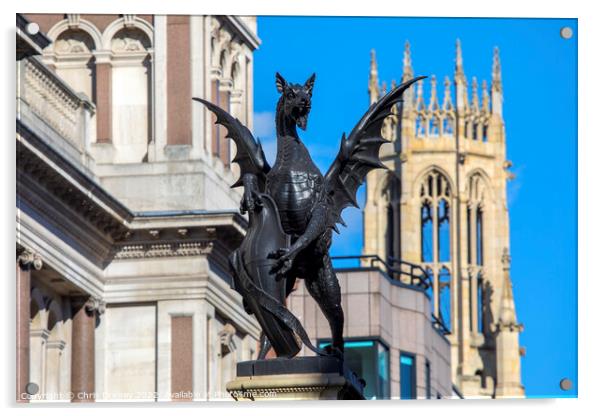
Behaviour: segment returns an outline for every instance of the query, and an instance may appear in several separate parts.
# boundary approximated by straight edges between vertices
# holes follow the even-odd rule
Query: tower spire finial
[[[478,88],[478,82],[476,77],[473,77],[472,80],[471,87],[472,91],[471,106],[472,110],[476,113],[480,112],[479,111],[479,107]]]
[[[407,81],[413,78],[413,72],[411,58],[410,42],[407,39],[405,42],[403,60],[403,82]]]
[[[493,52],[492,74],[491,93],[491,101],[492,113],[501,118],[502,116],[503,94],[502,90],[501,67],[501,63],[499,49],[496,45]]]
[[[482,110],[485,113],[489,113],[490,110],[489,105],[489,100],[488,85],[486,80],[482,80]]]
[[[463,65],[463,61],[461,43],[460,39],[456,39],[456,46],[455,69],[455,75],[457,80],[460,79],[464,80],[465,78]]]
[[[515,304],[513,293],[513,287],[510,275],[510,256],[508,248],[504,248],[502,256],[502,262],[504,277],[503,275],[502,298],[500,308],[499,320],[501,325],[515,327],[522,331],[522,325],[517,324]]]
[[[501,77],[501,64],[499,52],[499,48],[496,46],[494,49],[493,57],[492,72],[492,87],[494,90],[501,91],[502,84]]]
[[[436,87],[437,87],[437,83],[436,76],[433,74],[430,79],[431,81],[431,95],[429,105],[429,110],[431,111],[435,111],[439,110],[439,105],[437,92]]]
[[[416,104],[416,109],[419,111],[423,111],[425,110],[425,106],[423,94],[423,79],[420,79],[417,83]]]
[[[372,49],[371,52],[369,81],[368,90],[371,104],[377,101],[379,97],[379,90],[378,71],[376,57],[376,53],[374,49]]]
[[[453,106],[451,98],[451,84],[450,80],[448,76],[445,76],[444,81],[444,89],[443,108],[444,110],[449,111],[453,109]]]

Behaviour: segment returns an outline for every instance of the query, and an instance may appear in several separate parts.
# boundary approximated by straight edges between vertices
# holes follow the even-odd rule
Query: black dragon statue
[[[234,288],[242,295],[245,310],[256,317],[262,329],[258,358],[263,360],[272,346],[278,357],[293,357],[300,351],[302,344],[320,355],[330,354],[342,357],[344,347],[343,336],[344,313],[341,304],[341,291],[329,254],[333,230],[338,232],[337,223],[344,225],[341,214],[346,207],[357,206],[356,193],[370,170],[384,167],[379,158],[380,146],[387,141],[380,135],[383,123],[396,103],[401,102],[404,91],[423,76],[405,82],[385,95],[372,105],[346,138],[343,133],[338,154],[325,175],[320,172],[297,133],[297,126],[305,131],[310,110],[315,73],[302,85],[289,83],[277,72],[275,85],[281,95],[276,109],[277,154],[274,166],[269,166],[260,143],[241,122],[216,105],[201,98],[192,98],[202,103],[216,115],[216,123],[227,128],[227,137],[235,141],[237,150],[233,161],[240,166],[240,178],[232,187],[245,186],[240,211],[249,213],[249,230],[240,247],[229,256]],[[298,278],[304,279],[309,294],[314,298],[328,321],[332,334],[332,344],[328,350],[321,350],[313,346],[299,321],[284,305]]]

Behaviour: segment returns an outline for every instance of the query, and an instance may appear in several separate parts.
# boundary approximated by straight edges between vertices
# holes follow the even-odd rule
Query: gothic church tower
[[[518,335],[523,329],[517,320],[510,277],[509,222],[506,183],[513,177],[509,170],[511,164],[506,158],[506,141],[502,108],[503,97],[499,49],[494,50],[491,86],[484,79],[480,86],[475,77],[468,83],[464,70],[460,41],[456,45],[455,73],[453,79],[444,78],[442,100],[437,91],[438,83],[435,75],[420,82],[406,92],[404,104],[394,109],[394,115],[387,120],[383,133],[391,142],[382,146],[381,157],[390,170],[377,170],[368,174],[364,218],[364,254],[376,254],[398,268],[399,260],[419,264],[425,269],[432,282],[430,293],[435,321],[445,330],[452,347],[452,380],[465,397],[524,397],[524,389],[521,383]],[[376,57],[373,50],[371,59],[369,94],[371,104],[387,91],[387,84],[379,85]],[[409,43],[405,45],[402,82],[414,77]]]

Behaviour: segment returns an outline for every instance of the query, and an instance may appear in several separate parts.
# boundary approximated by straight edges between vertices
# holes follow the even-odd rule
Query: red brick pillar
[[[96,63],[96,108],[97,130],[97,143],[110,143],[112,139],[112,67],[110,63]]]
[[[167,19],[167,72],[166,76],[167,88],[167,109],[168,113],[167,128],[167,145],[190,145],[192,141],[192,105],[190,39],[190,16],[182,15],[169,15]]]
[[[28,402],[26,387],[29,382],[30,337],[30,302],[31,280],[31,269],[39,270],[42,266],[42,262],[39,256],[28,250],[21,250],[17,258],[16,271],[16,360],[16,398],[17,402],[22,403]]]
[[[100,302],[90,298],[76,298],[72,301],[73,309],[72,336],[71,388],[73,395],[72,402],[94,402],[95,384],[95,340],[94,338],[97,314],[102,313],[103,308]]]

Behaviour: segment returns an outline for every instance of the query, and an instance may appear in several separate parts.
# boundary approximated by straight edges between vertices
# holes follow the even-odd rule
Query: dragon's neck
[[[284,107],[284,97],[282,96],[278,102],[276,113],[276,126],[279,149],[280,149],[280,142],[283,140],[290,140],[291,138],[298,139],[298,137],[295,122],[289,117],[285,114]]]

